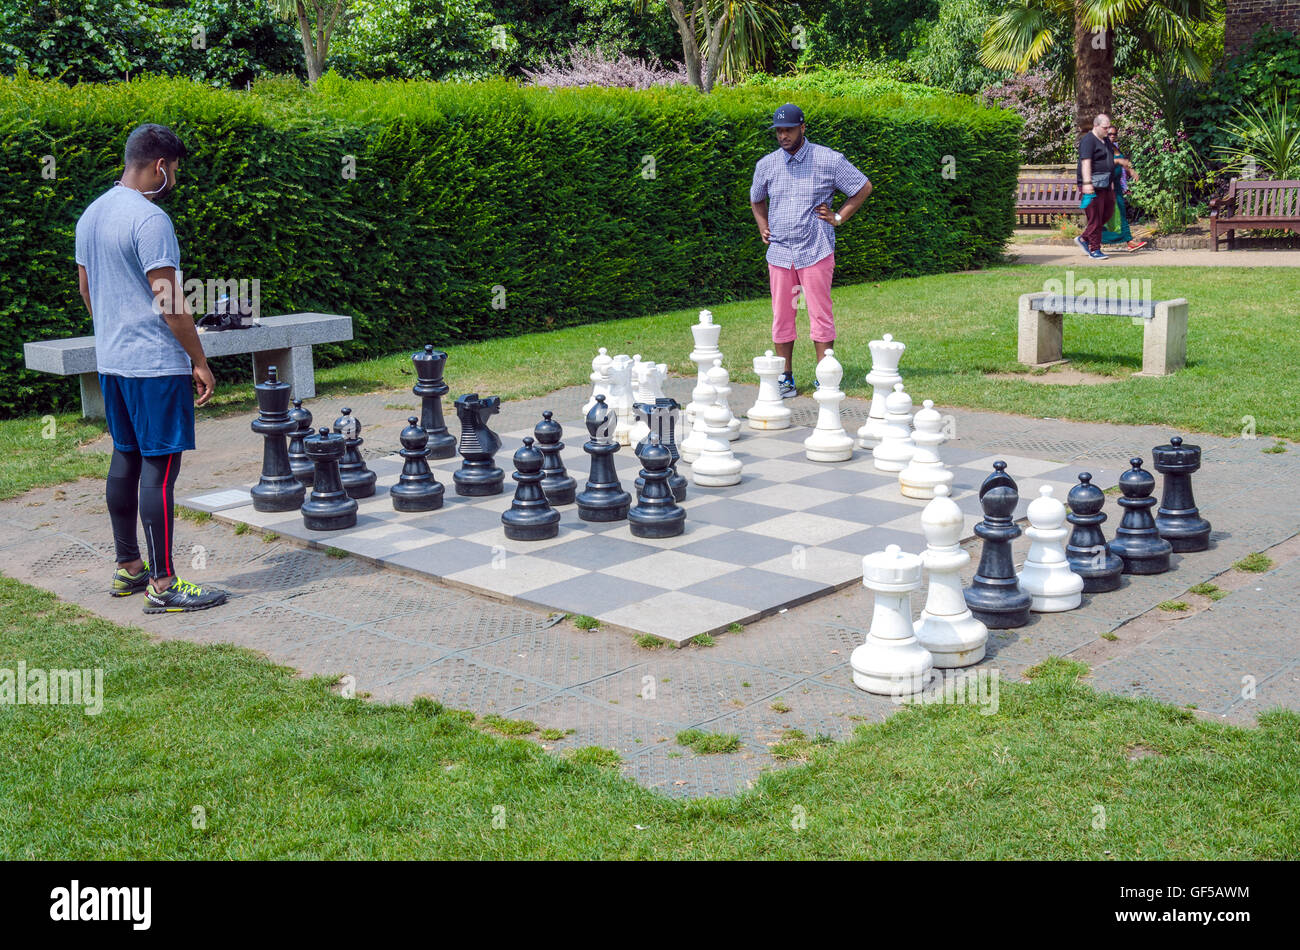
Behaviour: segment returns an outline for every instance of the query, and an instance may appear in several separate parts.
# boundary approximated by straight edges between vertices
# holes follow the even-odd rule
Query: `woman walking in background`
[[[1131,163],[1123,154],[1117,145],[1117,130],[1112,124],[1107,131],[1107,142],[1112,151],[1114,160],[1113,178],[1115,191],[1115,210],[1114,214],[1103,230],[1102,243],[1126,242],[1128,251],[1135,251],[1147,245],[1146,241],[1133,239],[1128,221],[1125,197],[1129,189],[1128,181],[1130,177],[1136,182],[1138,176]],[[1120,226],[1118,231],[1113,231],[1108,228],[1116,223]]]

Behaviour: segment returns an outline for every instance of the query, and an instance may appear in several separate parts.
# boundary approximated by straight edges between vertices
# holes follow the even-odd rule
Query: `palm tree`
[[[1121,28],[1136,38],[1139,50],[1161,60],[1171,60],[1184,75],[1202,81],[1209,78],[1209,64],[1197,49],[1197,27],[1213,22],[1222,11],[1222,0],[1009,0],[1004,10],[991,22],[984,35],[979,59],[989,68],[1027,71],[1072,31],[1074,57],[1065,58],[1066,72],[1059,78],[1066,87],[1073,85],[1076,105],[1076,123],[1080,132],[1090,130],[1094,116],[1111,110],[1115,29]]]
[[[790,4],[779,1],[771,3],[760,0],[663,0],[681,39],[688,81],[702,92],[709,93],[719,78],[735,78],[762,62],[776,43],[784,41],[788,36],[779,8]],[[637,0],[637,12],[645,12],[649,0]]]

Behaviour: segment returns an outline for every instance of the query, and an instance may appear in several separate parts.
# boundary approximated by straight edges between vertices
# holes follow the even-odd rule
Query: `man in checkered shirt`
[[[767,250],[773,313],[773,341],[776,352],[785,359],[785,371],[779,383],[784,399],[798,394],[791,371],[796,328],[796,304],[801,289],[809,312],[811,336],[819,363],[835,338],[830,288],[834,264],[835,228],[847,222],[873,189],[867,177],[838,152],[806,140],[804,115],[797,105],[785,104],[776,111],[771,128],[780,147],[757,161],[750,194],[753,213]],[[848,197],[836,213],[829,206],[837,190]]]

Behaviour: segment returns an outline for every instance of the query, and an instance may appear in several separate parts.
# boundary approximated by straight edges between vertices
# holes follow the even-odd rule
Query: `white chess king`
[[[934,677],[933,659],[930,653],[915,637],[911,618],[910,593],[921,585],[921,558],[902,551],[898,545],[888,545],[885,551],[873,553],[863,558],[863,584],[874,592],[874,609],[866,641],[852,652],[850,660],[855,685],[868,692],[884,695],[899,696],[914,694],[924,689]]]
[[[922,528],[928,547],[921,557],[929,578],[927,601],[914,628],[916,639],[932,654],[935,667],[943,669],[965,667],[979,662],[985,657],[988,631],[985,625],[975,618],[965,602],[959,573],[969,564],[971,556],[959,546],[964,530],[964,514],[950,497],[948,484],[939,484],[934,489],[934,498],[921,513]]]
[[[1084,579],[1070,570],[1064,547],[1069,530],[1065,527],[1066,511],[1064,504],[1053,496],[1053,488],[1047,484],[1039,488],[1040,496],[1030,503],[1026,512],[1029,524],[1024,533],[1031,541],[1026,561],[1017,576],[1021,589],[1032,596],[1031,610],[1037,612],[1059,612],[1080,607]]]
[[[839,388],[843,373],[843,366],[835,359],[833,349],[827,349],[822,360],[817,364],[816,373],[818,388],[814,396],[820,407],[815,431],[804,441],[806,456],[809,460],[821,462],[835,462],[851,460],[853,454],[854,442],[843,427],[840,415],[840,408],[845,395]]]
[[[884,334],[883,339],[870,341],[868,345],[872,355],[872,368],[865,381],[874,389],[867,420],[857,431],[858,445],[865,449],[873,449],[883,438],[886,407],[885,400],[902,378],[898,371],[898,365],[906,348],[905,344],[894,341],[891,334]]]
[[[788,428],[791,424],[791,410],[785,405],[779,390],[779,377],[785,370],[785,361],[783,357],[775,356],[772,350],[767,350],[764,355],[753,359],[754,372],[759,378],[759,388],[756,402],[746,413],[750,428],[757,430],[774,430]]]

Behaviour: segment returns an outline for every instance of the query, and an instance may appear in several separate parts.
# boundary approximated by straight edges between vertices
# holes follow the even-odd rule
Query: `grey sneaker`
[[[779,381],[780,389],[780,394],[783,399],[796,397],[798,393],[794,383],[792,377],[781,377]]]
[[[145,613],[152,614],[171,612],[186,612],[206,609],[226,603],[228,594],[224,591],[213,589],[206,589],[175,577],[171,586],[162,592],[157,592],[150,586],[146,592],[146,602],[143,609]]]

